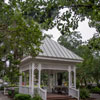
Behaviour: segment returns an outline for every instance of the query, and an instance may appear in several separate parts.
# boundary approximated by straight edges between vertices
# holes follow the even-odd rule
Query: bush
[[[89,98],[90,94],[88,89],[84,88],[80,90],[80,98],[83,99]]]
[[[12,96],[12,91],[10,90],[8,90],[8,95],[11,96]]]
[[[1,85],[0,90],[4,90],[4,86],[2,86]]]
[[[37,93],[34,98],[31,99],[33,100],[42,100],[42,99]]]
[[[92,88],[91,91],[92,93],[96,93],[100,94],[100,88],[98,87],[94,87],[96,88]]]
[[[92,89],[93,88],[92,84],[91,84],[87,85],[88,90],[89,89]]]
[[[19,93],[19,89],[17,88],[15,88],[14,95],[18,94]]]
[[[17,93],[18,95],[18,88],[14,89],[15,90],[10,89],[8,90],[8,94],[10,97],[14,97]]]
[[[31,96],[27,94],[16,94],[14,98],[16,100],[31,100]]]

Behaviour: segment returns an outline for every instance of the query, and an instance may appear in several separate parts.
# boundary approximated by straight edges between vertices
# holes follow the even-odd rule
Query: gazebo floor
[[[75,98],[73,98],[67,95],[61,94],[47,94],[47,100],[78,100]]]

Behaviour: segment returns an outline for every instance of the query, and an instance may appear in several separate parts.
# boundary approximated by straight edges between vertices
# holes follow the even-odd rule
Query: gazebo
[[[20,73],[22,73],[19,79],[19,93],[30,94],[32,96],[33,96],[37,93],[41,96],[43,100],[47,100],[47,94],[50,93],[55,93],[62,92],[62,91],[67,95],[77,98],[79,100],[79,91],[80,90],[76,89],[76,64],[82,62],[83,60],[83,59],[71,51],[62,46],[53,40],[47,37],[43,40],[43,44],[39,47],[41,48],[43,52],[41,53],[39,53],[39,55],[33,58],[30,56],[24,57],[21,62],[19,70],[20,70]],[[67,84],[65,81],[66,85],[62,82],[66,80],[62,80],[62,73],[64,73],[66,72],[69,74],[66,74],[66,78],[68,78]],[[45,72],[47,77],[46,81],[46,85],[43,85],[43,78],[42,74],[44,74]],[[66,90],[62,90],[62,87],[66,87],[68,88],[68,92],[66,88],[64,89]],[[58,90],[56,89],[59,88]]]

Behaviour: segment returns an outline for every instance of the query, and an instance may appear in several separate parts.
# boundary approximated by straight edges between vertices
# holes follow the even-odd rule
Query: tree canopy
[[[78,49],[74,52],[79,52],[78,50],[82,50],[82,52],[86,51],[88,54],[88,51],[91,57],[90,61],[95,62],[95,59],[97,59],[93,54],[98,53],[96,52],[100,50],[100,34],[99,36],[100,30],[100,1],[98,0],[11,0],[7,3],[5,3],[5,0],[1,0],[0,3],[0,70],[4,75],[6,72],[6,75],[11,76],[13,75],[14,77],[10,77],[10,80],[13,79],[18,75],[14,75],[14,71],[18,72],[18,66],[22,57],[27,55],[36,56],[41,51],[39,47],[41,43],[42,37],[42,30],[46,30],[51,29],[56,26],[63,36],[60,37],[58,41],[63,45],[68,48],[72,50]],[[81,37],[79,33],[75,31],[78,27],[78,22],[80,21],[84,21],[86,17],[87,18],[89,19],[89,26],[91,27],[95,27],[98,35],[96,35],[90,40],[89,41],[88,45],[84,46],[81,45]],[[89,55],[83,55],[82,56],[80,51],[80,53],[80,54],[83,58],[86,56],[86,60],[87,59]],[[66,9],[66,11],[62,13],[61,12],[62,9]],[[82,66],[87,64],[87,61],[86,62],[84,61]],[[5,62],[9,61],[9,67]],[[91,58],[95,58],[93,61]],[[98,55],[98,59],[99,58],[100,55]],[[97,62],[97,66],[98,64],[100,62]],[[66,43],[65,41],[67,41],[67,45]],[[89,34],[91,33],[86,33]]]

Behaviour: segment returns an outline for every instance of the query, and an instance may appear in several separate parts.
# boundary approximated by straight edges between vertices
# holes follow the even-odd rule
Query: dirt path
[[[3,95],[1,91],[0,92],[0,100],[11,100],[11,99],[4,95]]]
[[[96,100],[100,100],[100,94],[91,94],[91,98],[96,98]]]

